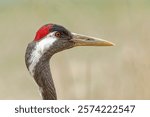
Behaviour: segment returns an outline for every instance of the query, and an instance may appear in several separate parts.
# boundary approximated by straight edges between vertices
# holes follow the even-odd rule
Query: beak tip
[[[110,43],[110,46],[115,46],[115,44],[114,43]]]
[[[106,45],[107,46],[115,46],[115,44],[111,42],[108,42],[107,40]]]

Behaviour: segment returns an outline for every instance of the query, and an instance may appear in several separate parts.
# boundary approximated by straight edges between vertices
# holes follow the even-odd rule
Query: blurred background
[[[0,74],[0,99],[41,99],[37,86],[33,79],[30,75],[26,68],[24,60],[24,56],[27,44],[33,40],[36,32],[42,25],[49,23],[61,24],[73,32],[102,38],[117,44],[113,47],[78,47],[58,53],[52,57],[50,64],[59,100],[60,99],[150,99],[150,31],[149,33],[150,25],[150,0],[1,0],[0,3]]]

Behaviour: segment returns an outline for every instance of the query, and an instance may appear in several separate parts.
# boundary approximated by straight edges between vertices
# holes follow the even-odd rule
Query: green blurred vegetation
[[[39,27],[50,22],[60,24],[66,27],[73,32],[99,37],[113,42],[117,45],[113,47],[80,47],[64,51],[57,54],[53,57],[50,63],[59,99],[150,99],[150,57],[149,52],[150,54],[150,35],[149,31],[150,25],[150,0],[12,0],[4,0],[0,2],[0,56],[0,99],[41,99],[41,98],[38,92],[38,88],[32,77],[31,77],[26,68],[24,61],[25,50],[28,43],[33,40],[35,33]]]

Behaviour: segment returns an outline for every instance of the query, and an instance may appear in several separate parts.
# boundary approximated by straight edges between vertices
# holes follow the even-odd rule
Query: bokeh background
[[[150,99],[150,24],[150,0],[1,0],[0,3],[0,99],[41,99],[37,86],[33,79],[27,71],[24,60],[24,56],[27,44],[33,40],[36,32],[42,25],[49,23],[55,23],[63,25],[73,32],[99,37],[115,43],[117,45],[113,47],[79,47],[61,52],[53,56],[50,63],[55,84],[59,99]]]

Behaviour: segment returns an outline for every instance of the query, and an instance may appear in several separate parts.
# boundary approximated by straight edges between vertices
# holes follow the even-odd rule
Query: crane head
[[[52,50],[53,48],[53,54],[60,51],[70,48],[78,46],[113,46],[114,44],[108,41],[101,39],[100,39],[93,37],[83,35],[75,33],[73,33],[68,30],[62,26],[55,24],[47,24],[43,26],[38,30],[34,39],[34,42],[38,43],[39,47],[41,48],[41,52],[45,52],[49,50],[50,49]]]
[[[38,30],[34,39],[28,46],[26,52],[26,57],[25,55],[26,60],[26,64],[28,69],[32,75],[34,75],[35,67],[38,64],[40,60],[45,61],[45,60],[49,60],[52,55],[60,51],[74,47],[79,46],[113,46],[114,44],[110,42],[105,40],[92,37],[79,34],[71,32],[62,26],[54,24],[47,24],[43,26]]]

